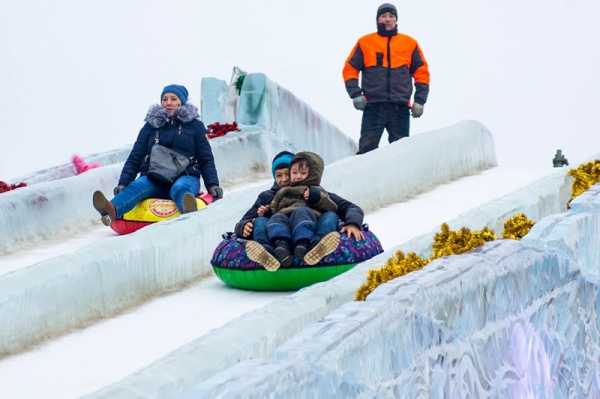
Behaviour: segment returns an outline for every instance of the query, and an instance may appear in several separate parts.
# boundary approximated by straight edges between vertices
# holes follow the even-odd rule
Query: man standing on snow
[[[409,108],[416,119],[422,115],[429,90],[429,76],[428,65],[418,44],[413,38],[397,32],[397,9],[393,4],[385,3],[377,9],[377,32],[361,37],[346,60],[343,70],[343,76],[346,88],[355,108],[363,112],[358,155],[377,149],[384,127],[388,132],[388,139],[390,143],[409,135]],[[414,79],[415,88],[414,103],[410,105]],[[358,83],[358,76],[362,72],[362,88]]]

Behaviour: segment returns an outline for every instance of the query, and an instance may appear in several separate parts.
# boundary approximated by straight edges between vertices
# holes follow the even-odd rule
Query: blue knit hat
[[[272,173],[274,178],[275,176],[275,172],[277,169],[290,167],[292,161],[295,155],[295,154],[292,153],[288,151],[283,151],[279,153],[273,158],[272,165]]]
[[[180,100],[182,104],[182,105],[187,103],[188,97],[188,91],[183,85],[171,84],[172,85],[165,86],[161,94],[161,101],[165,93],[171,93],[176,95]]]

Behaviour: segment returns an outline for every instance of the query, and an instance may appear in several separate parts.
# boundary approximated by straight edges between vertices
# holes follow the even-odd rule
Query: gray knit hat
[[[397,18],[398,18],[397,9],[393,4],[387,3],[383,3],[379,7],[378,6],[376,19],[377,19],[383,14],[387,12],[389,12]]]

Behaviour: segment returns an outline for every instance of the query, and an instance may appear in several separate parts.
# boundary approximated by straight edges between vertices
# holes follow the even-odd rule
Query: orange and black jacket
[[[414,79],[415,91],[414,102],[424,104],[427,100],[430,78],[427,63],[420,48],[415,40],[409,36],[402,34],[396,34],[389,36],[383,36],[377,33],[373,33],[360,38],[348,57],[343,68],[343,76],[348,94],[353,98],[364,94],[369,102],[388,102],[410,104],[413,86],[412,80]],[[359,87],[358,78],[362,71],[362,81]]]

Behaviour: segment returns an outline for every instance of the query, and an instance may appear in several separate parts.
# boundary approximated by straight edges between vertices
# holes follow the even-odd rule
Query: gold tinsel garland
[[[456,231],[451,231],[446,223],[442,224],[440,232],[435,235],[432,247],[433,251],[432,260],[440,257],[464,253],[482,245],[486,242],[496,240],[496,235],[492,230],[486,227],[480,231],[472,231],[468,228],[464,227]]]
[[[572,185],[572,195],[569,203],[578,196],[589,189],[592,186],[600,181],[600,160],[595,160],[581,165],[576,168],[569,171],[570,176],[574,177],[574,181]]]
[[[497,239],[494,231],[486,227],[479,231],[472,231],[465,227],[455,231],[451,230],[445,222],[436,234],[432,246],[432,256],[428,258],[421,258],[413,252],[406,254],[399,250],[389,259],[383,267],[369,270],[367,280],[357,291],[355,295],[355,300],[364,300],[379,285],[406,274],[421,269],[435,259],[445,256],[464,253],[481,246],[485,243]],[[535,223],[529,219],[522,213],[518,213],[506,222],[504,226],[503,238],[514,239],[520,239],[526,235]]]
[[[508,239],[519,240],[529,233],[535,222],[527,218],[526,214],[518,213],[510,219],[506,221],[504,225],[503,238]]]

